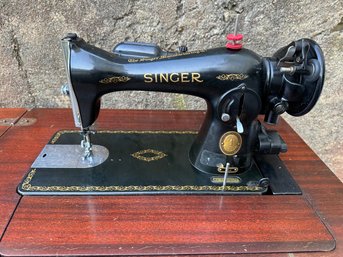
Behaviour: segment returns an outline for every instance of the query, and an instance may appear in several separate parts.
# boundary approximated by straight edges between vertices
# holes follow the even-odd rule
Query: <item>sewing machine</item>
[[[88,191],[92,193],[218,193],[301,194],[301,191],[277,155],[287,151],[287,145],[276,131],[267,130],[258,119],[258,115],[264,115],[264,121],[268,124],[276,124],[280,114],[285,112],[294,116],[302,116],[311,110],[320,96],[324,79],[324,60],[322,52],[317,43],[309,39],[301,39],[293,42],[277,51],[272,57],[262,57],[250,50],[242,48],[242,35],[234,33],[227,37],[229,41],[225,47],[206,50],[189,51],[183,46],[178,53],[165,51],[155,44],[128,42],[120,43],[110,52],[101,49],[89,44],[75,34],[69,33],[62,41],[68,84],[62,87],[62,92],[70,97],[75,125],[81,129],[81,145],[74,141],[79,137],[76,132],[73,139],[65,139],[59,144],[54,144],[63,133],[57,133],[33,164],[31,172],[44,168],[56,172],[56,169],[88,170],[88,176],[101,183],[108,180],[101,172],[112,170],[118,172],[111,183],[119,182],[115,186],[106,183],[103,191],[99,190],[88,179],[85,187],[78,191],[76,186],[70,190],[59,189],[56,193],[84,193]],[[92,125],[96,122],[100,109],[100,101],[102,96],[111,92],[133,90],[153,91],[188,94],[204,98],[207,103],[207,112],[199,133],[180,131],[111,132],[101,143],[93,144],[91,139],[102,135],[101,131],[93,135]],[[19,190],[22,194],[29,193],[33,175],[29,173]],[[132,149],[128,150],[127,159],[120,152],[131,145]],[[156,141],[153,149],[146,141]],[[124,169],[119,162],[123,159],[126,164]],[[158,169],[154,174],[145,170]],[[156,176],[168,167],[168,172]],[[138,178],[141,169],[144,177]],[[120,183],[117,177],[125,177]],[[162,148],[170,144],[168,149]],[[180,148],[174,148],[178,143]]]

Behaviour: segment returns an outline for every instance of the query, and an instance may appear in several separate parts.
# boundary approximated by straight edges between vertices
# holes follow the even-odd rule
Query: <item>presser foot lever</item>
[[[229,171],[230,164],[228,163],[226,163],[224,177],[223,181],[222,190],[223,192],[225,189],[225,187],[227,182],[227,178]]]

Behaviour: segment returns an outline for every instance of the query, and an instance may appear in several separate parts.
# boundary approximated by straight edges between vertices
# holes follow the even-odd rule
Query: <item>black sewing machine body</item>
[[[312,40],[304,39],[293,42],[275,53],[273,57],[262,57],[247,49],[234,50],[225,48],[219,48],[189,52],[169,52],[161,50],[158,46],[153,44],[124,42],[117,45],[112,52],[105,51],[89,44],[74,34],[69,34],[62,41],[68,77],[68,86],[63,90],[71,97],[75,126],[80,127],[87,158],[91,157],[90,128],[99,115],[101,96],[111,92],[127,90],[154,91],[188,94],[204,98],[207,103],[207,114],[202,126],[189,150],[189,162],[197,173],[208,176],[211,181],[215,177],[224,183],[223,192],[227,181],[230,185],[230,176],[238,179],[234,185],[238,187],[254,186],[262,188],[259,193],[272,192],[277,194],[302,193],[278,157],[279,152],[287,152],[287,146],[277,132],[266,130],[257,119],[258,114],[265,115],[265,122],[275,124],[279,115],[286,111],[292,115],[299,116],[311,110],[320,95],[324,78],[324,60],[319,46]],[[246,193],[246,189],[239,191],[236,192]]]
[[[76,74],[71,79],[71,83],[75,85],[74,90],[77,94],[80,111],[80,119],[83,127],[89,127],[96,120],[100,107],[100,97],[107,93],[124,90],[138,90],[183,93],[198,96],[206,100],[208,104],[207,116],[197,139],[190,152],[190,161],[200,170],[206,172],[217,173],[217,162],[209,166],[201,164],[199,152],[204,151],[209,155],[215,153],[214,157],[218,160],[220,138],[225,132],[235,130],[236,120],[225,122],[221,121],[221,113],[227,112],[226,108],[230,101],[234,101],[231,105],[230,116],[240,116],[242,124],[245,126],[246,132],[241,134],[242,138],[242,144],[240,158],[229,157],[231,162],[238,166],[250,166],[246,159],[250,158],[254,140],[256,136],[257,125],[254,121],[259,113],[263,113],[265,108],[260,98],[263,81],[263,68],[262,59],[251,51],[244,49],[239,52],[235,51],[228,51],[225,47],[192,53],[163,56],[166,58],[154,57],[149,57],[155,60],[121,56],[117,54],[109,53],[89,45],[82,40],[76,40],[71,49],[71,74]],[[125,83],[113,82],[109,80],[116,77],[130,79]],[[234,74],[236,78],[225,80],[226,74]],[[209,158],[214,159],[210,156],[203,156],[202,159]]]

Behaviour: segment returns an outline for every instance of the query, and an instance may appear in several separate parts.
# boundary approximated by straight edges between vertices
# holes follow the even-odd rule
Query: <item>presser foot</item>
[[[90,137],[91,134],[95,134],[95,131],[85,130],[87,131],[82,131],[81,134],[83,139],[81,141],[81,146],[83,149],[83,154],[82,159],[83,161],[87,161],[92,162],[93,160],[94,153],[93,152],[92,145]]]

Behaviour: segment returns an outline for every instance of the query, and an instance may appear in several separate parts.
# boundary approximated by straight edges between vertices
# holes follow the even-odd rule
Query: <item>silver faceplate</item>
[[[92,145],[92,150],[93,154],[91,159],[83,159],[84,153],[84,149],[79,145],[61,145],[47,144],[43,149],[32,165],[31,168],[90,168],[99,165],[105,161],[109,157],[109,152],[107,148],[103,146],[97,145]]]
[[[63,41],[62,39],[62,46],[64,57],[66,73],[67,73],[69,96],[71,101],[71,105],[74,119],[75,126],[78,127],[83,128],[82,126],[82,122],[77,98],[76,97],[71,80],[71,71],[70,67],[71,57],[71,44],[68,39],[64,39]]]

